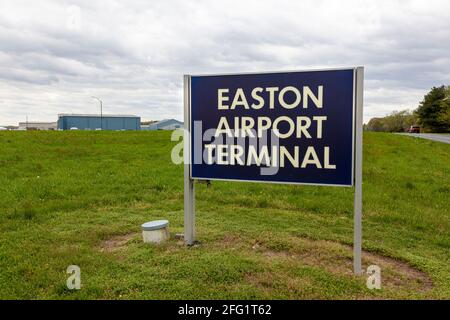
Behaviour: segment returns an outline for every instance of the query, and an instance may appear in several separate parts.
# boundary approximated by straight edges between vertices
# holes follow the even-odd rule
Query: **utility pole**
[[[102,108],[102,102],[103,104],[102,100],[97,97],[93,96],[91,97],[99,101],[100,103],[100,112],[101,126],[101,130],[103,130],[103,123]]]

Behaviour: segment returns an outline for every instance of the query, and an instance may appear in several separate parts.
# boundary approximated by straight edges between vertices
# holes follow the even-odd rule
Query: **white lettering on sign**
[[[230,137],[254,137],[252,130],[257,132],[258,137],[261,137],[265,131],[272,129],[275,134],[281,139],[285,139],[294,135],[298,138],[306,137],[305,138],[311,139],[313,134],[318,139],[322,139],[323,126],[323,122],[327,120],[327,116],[315,116],[311,118],[304,116],[298,116],[294,119],[286,116],[280,116],[273,121],[268,117],[262,116],[255,119],[250,117],[233,117],[233,128],[232,130],[226,117],[222,116],[219,121],[216,131],[215,137],[224,134]],[[285,132],[281,133],[278,127],[282,125],[287,125],[288,129]],[[316,125],[316,130],[312,131],[310,128],[314,122]]]
[[[301,151],[297,145],[289,150],[283,146],[262,146],[258,149],[250,145],[245,154],[245,148],[239,145],[233,145],[213,143],[205,145],[207,164],[251,166],[252,165],[263,166],[284,167],[288,164],[295,168],[305,168],[312,166],[318,169],[334,170],[337,166],[330,161],[330,146],[325,146],[317,149],[312,145]],[[215,133],[216,138],[223,135],[229,138],[261,138],[270,130],[278,139],[287,139],[293,137],[300,139],[323,139],[323,129],[326,124],[327,116],[307,116],[299,115],[294,117],[280,116],[273,119],[267,116],[252,117],[248,116],[239,116],[228,118],[224,114],[219,120]],[[264,108],[273,109],[281,107],[288,110],[297,108],[304,109],[314,107],[318,110],[323,109],[323,86],[319,85],[313,90],[308,86],[297,87],[293,86],[277,87],[256,87],[252,89],[250,95],[246,94],[243,88],[237,88],[233,94],[229,88],[221,88],[217,90],[217,109],[223,111],[240,109],[247,110],[251,109],[258,110]]]
[[[252,145],[249,146],[247,154],[244,154],[244,148],[239,145],[213,144],[205,144],[207,164],[211,164],[215,163],[219,165],[243,165],[250,166],[252,165],[277,167],[279,158],[280,167],[285,167],[286,162],[295,168],[304,168],[312,166],[318,169],[336,169],[336,165],[330,162],[330,147],[326,146],[318,151],[312,145],[301,151],[299,146],[295,146],[290,150],[284,146],[272,146],[269,150],[269,146],[262,146],[258,148]]]
[[[226,88],[218,89],[218,110],[233,110],[239,107],[243,107],[245,109],[249,109],[251,108],[257,110],[262,108],[266,105],[265,101],[261,95],[261,93],[266,92],[269,94],[269,109],[274,109],[277,101],[278,105],[286,109],[293,109],[299,107],[303,99],[302,108],[309,108],[310,101],[319,109],[323,107],[323,86],[317,86],[317,95],[312,91],[309,86],[303,86],[301,90],[293,86],[287,86],[281,89],[278,87],[265,87],[267,88],[257,87],[251,91],[251,105],[244,91],[242,88],[238,88],[234,94],[231,105],[225,104],[225,103],[230,101],[230,90]],[[286,96],[289,95],[295,99],[289,102]]]

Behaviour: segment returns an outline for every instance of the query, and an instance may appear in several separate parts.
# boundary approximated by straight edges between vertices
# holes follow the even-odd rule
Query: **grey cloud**
[[[35,1],[1,1],[0,10],[0,125],[16,122],[27,114],[41,120],[54,120],[57,112],[96,112],[97,104],[89,96],[98,94],[104,99],[106,112],[136,113],[147,119],[182,118],[182,75],[186,73],[214,73],[218,72],[286,70],[364,65],[366,70],[365,120],[373,116],[379,116],[396,109],[414,108],[430,86],[450,83],[450,60],[447,56],[450,49],[450,4],[446,1],[313,1],[180,1],[145,1],[141,0],[97,2],[84,0],[74,1]]]

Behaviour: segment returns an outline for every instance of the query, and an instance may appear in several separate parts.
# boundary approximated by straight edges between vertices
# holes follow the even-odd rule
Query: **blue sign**
[[[354,173],[355,87],[355,68],[334,70],[248,74],[192,76],[190,86],[191,178],[195,179],[256,181],[267,182],[325,185],[352,186]]]

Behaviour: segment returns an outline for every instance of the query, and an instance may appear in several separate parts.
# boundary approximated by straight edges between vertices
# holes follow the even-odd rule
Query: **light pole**
[[[99,101],[100,103],[100,112],[101,126],[101,130],[103,130],[102,111],[102,103],[103,103],[101,99],[97,97],[93,96],[91,97]]]

